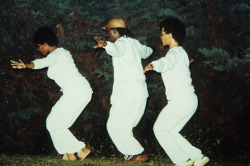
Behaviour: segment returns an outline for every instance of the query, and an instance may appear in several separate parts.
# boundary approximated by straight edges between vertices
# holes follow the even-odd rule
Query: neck
[[[175,47],[178,47],[180,45],[173,39],[172,39],[169,45],[170,50],[171,49]]]
[[[57,47],[58,46],[51,46],[50,45],[49,50],[50,53],[54,51]]]
[[[113,39],[113,42],[117,42],[115,41],[117,40],[122,36],[117,37],[114,41]]]

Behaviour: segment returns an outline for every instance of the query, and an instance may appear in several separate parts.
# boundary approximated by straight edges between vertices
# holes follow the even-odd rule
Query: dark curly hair
[[[46,43],[51,46],[58,46],[59,42],[57,37],[53,30],[49,27],[42,27],[38,29],[33,36],[33,40],[36,45],[39,44],[44,45],[42,44]]]
[[[165,32],[165,33],[170,34],[168,33],[172,33],[172,36],[179,45],[182,45],[186,36],[186,32],[184,24],[178,19],[174,17],[168,17],[168,18],[161,22],[159,26],[161,31],[163,27]]]

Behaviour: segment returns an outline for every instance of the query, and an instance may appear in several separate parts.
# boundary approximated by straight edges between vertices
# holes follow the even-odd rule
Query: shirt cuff
[[[30,61],[34,63],[34,68],[31,69],[40,69],[42,67],[39,67],[39,63],[40,64],[38,60],[33,60],[35,61]]]
[[[153,70],[158,71],[158,65],[156,61],[154,61],[150,63],[153,64],[154,67]]]
[[[107,49],[108,49],[111,42],[107,41],[106,40],[107,45],[102,48]]]

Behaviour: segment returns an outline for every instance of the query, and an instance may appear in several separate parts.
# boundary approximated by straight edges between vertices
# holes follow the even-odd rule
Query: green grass
[[[119,166],[123,165],[130,166],[137,166],[141,165],[146,166],[174,166],[171,161],[167,158],[157,157],[151,157],[151,161],[147,163],[139,164],[126,164],[118,163],[116,164],[112,163],[113,161],[117,161],[121,160],[115,157],[110,158],[100,157],[89,157],[82,161],[67,161],[59,160],[57,156],[53,155],[22,155],[19,154],[13,155],[0,154],[0,165],[3,166]],[[223,162],[225,163],[221,164],[213,161],[209,161],[211,162],[205,166],[250,166],[250,164],[244,164],[234,163],[231,161]]]

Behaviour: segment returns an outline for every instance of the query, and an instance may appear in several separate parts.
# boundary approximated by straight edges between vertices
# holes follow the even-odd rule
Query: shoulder
[[[127,37],[123,37],[124,42],[132,43],[134,45],[142,45],[144,44],[140,44],[142,43],[138,40],[134,38]]]
[[[59,53],[69,53],[69,51],[61,47],[60,47],[55,50]]]
[[[65,49],[60,47],[61,48],[58,48],[49,54],[48,57],[49,57],[53,58],[51,57],[56,58],[58,59],[59,58],[65,57],[69,55],[71,55],[69,51]]]
[[[124,37],[121,37],[115,41],[114,44],[117,45],[121,46],[125,45],[130,41],[128,39]]]
[[[60,56],[65,56],[63,55],[67,56],[65,55],[71,55],[71,53],[67,50],[61,47],[59,49],[58,47],[56,51],[58,51],[56,53]]]
[[[129,39],[125,37],[121,37],[114,42],[117,43],[125,42],[129,41]]]
[[[186,51],[180,46],[176,47],[175,47],[171,49],[167,52],[167,54],[174,55],[180,55],[184,53],[186,54]]]

